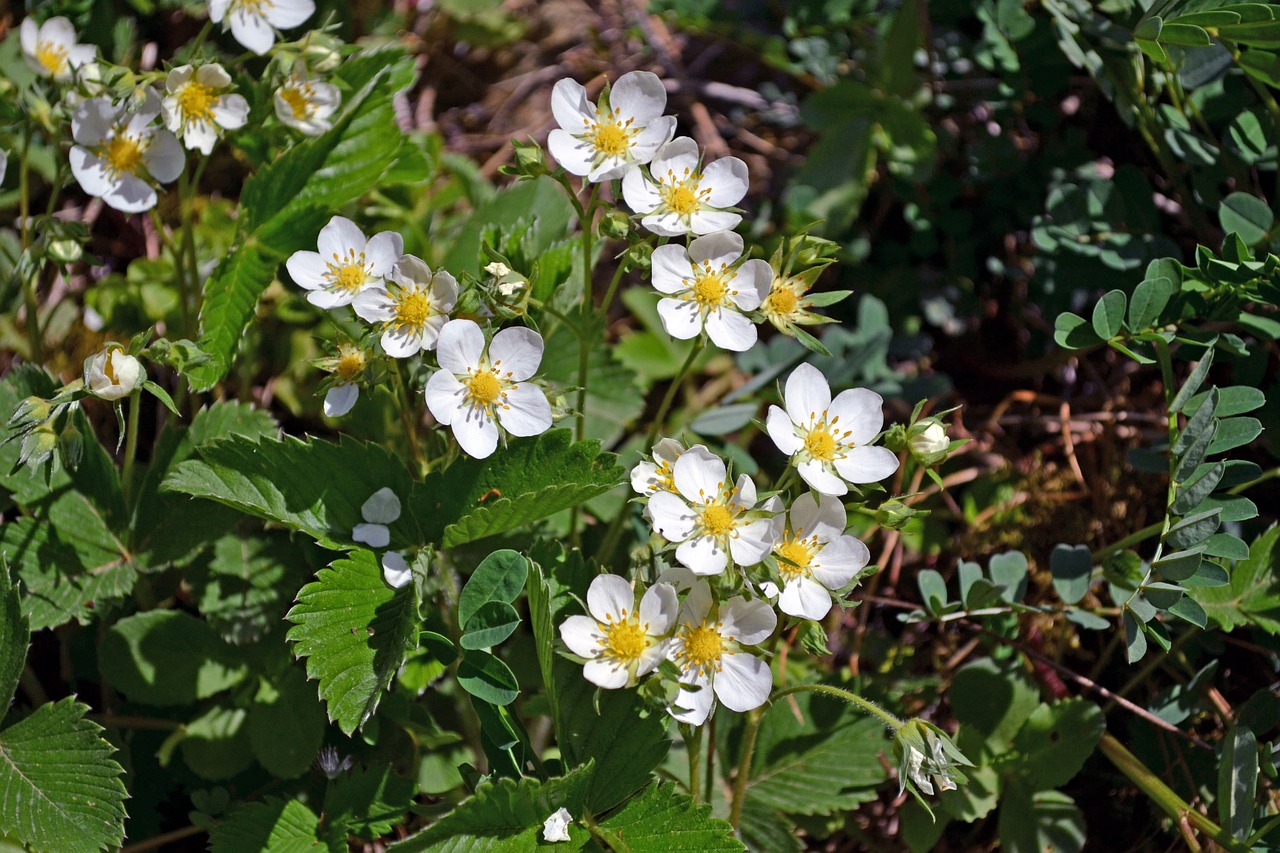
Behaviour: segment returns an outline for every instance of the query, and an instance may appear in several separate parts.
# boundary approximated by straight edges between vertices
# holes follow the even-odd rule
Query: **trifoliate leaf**
[[[326,726],[326,717],[323,709],[300,667],[293,665],[269,679],[262,680],[249,713],[247,730],[253,757],[276,778],[289,779],[300,776],[311,767],[322,744]]]
[[[1103,715],[1097,705],[1083,699],[1075,698],[1051,704],[1043,704],[1036,708],[1018,732],[1013,741],[1016,765],[1030,782],[1034,790],[1059,788],[1077,774],[1102,736],[1104,729]]]
[[[210,830],[210,853],[243,853],[250,850],[259,853],[315,853],[320,850],[326,850],[330,853],[340,853],[347,850],[345,831],[340,835],[330,826],[325,832],[325,838],[320,837],[321,828],[318,816],[299,800],[286,800],[270,797],[263,801],[245,804],[235,810]]]
[[[185,763],[198,776],[213,781],[228,779],[248,769],[253,762],[253,754],[250,748],[246,710],[226,704],[218,704],[210,707],[185,726],[185,738],[181,741],[180,748]]]
[[[298,658],[307,658],[307,677],[319,680],[319,695],[326,701],[329,717],[349,735],[371,716],[409,651],[416,647],[419,627],[416,583],[394,590],[384,582],[381,566],[372,552],[359,550],[319,571],[316,580],[304,587],[286,618],[296,624],[286,633]]]
[[[229,643],[242,644],[255,642],[280,623],[289,607],[295,593],[311,572],[306,554],[300,547],[300,542],[279,531],[263,531],[251,534],[229,533],[213,542],[213,554],[194,560],[186,575],[196,605],[210,627]],[[231,510],[206,502],[200,502],[223,511]]]
[[[744,845],[734,835],[732,828],[727,822],[710,817],[710,805],[696,804],[687,796],[677,792],[671,783],[659,784],[654,782],[599,825],[601,840],[615,849],[624,849],[634,853],[667,853],[674,850],[698,851],[702,853],[726,853],[745,850]]]
[[[37,708],[33,714],[0,733],[0,834],[8,834],[39,853],[95,853],[104,848],[116,848],[123,840],[126,791],[121,778],[124,769],[110,757],[115,749],[100,736],[101,727],[83,718],[89,708],[68,698]]]
[[[248,669],[237,653],[200,620],[181,611],[152,610],[122,619],[107,632],[99,648],[99,666],[102,674],[113,686],[133,701],[155,705],[183,705],[211,696],[236,684],[244,678]]]

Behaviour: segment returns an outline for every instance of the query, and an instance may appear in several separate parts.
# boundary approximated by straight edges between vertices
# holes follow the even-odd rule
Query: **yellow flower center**
[[[105,150],[103,156],[114,174],[135,174],[141,165],[143,156],[143,148],[136,139],[123,134],[118,134],[105,144]]]
[[[336,372],[344,381],[349,382],[362,373],[366,365],[366,359],[363,351],[359,349],[349,349],[343,348],[341,352],[337,363]]]
[[[690,666],[705,670],[711,670],[717,667],[724,650],[723,638],[717,628],[704,625],[685,628],[683,657]]]
[[[394,322],[397,327],[421,328],[433,313],[426,292],[416,290],[403,295],[396,305]]]
[[[625,619],[621,621],[602,625],[604,637],[601,641],[604,656],[621,661],[633,661],[640,657],[648,645],[648,638],[636,619]]]
[[[793,289],[780,280],[776,280],[763,306],[764,314],[771,316],[786,317],[795,312],[799,305],[799,296]]]
[[[656,464],[655,478],[657,481],[656,489],[676,492],[673,475],[673,469],[671,464],[664,461]]]
[[[39,63],[46,68],[51,76],[56,76],[63,73],[67,70],[68,62],[67,58],[68,52],[65,47],[56,43],[46,41],[37,43],[36,58]]]
[[[618,156],[626,152],[629,146],[629,133],[625,127],[614,123],[597,123],[591,138],[591,142],[597,153],[609,156]]]
[[[708,274],[697,276],[692,289],[693,299],[701,306],[705,308],[713,308],[724,304],[729,293],[728,286],[720,273],[713,272]]]
[[[208,120],[212,118],[212,108],[218,104],[219,98],[213,89],[193,80],[186,83],[177,94],[177,101],[182,112],[187,121],[197,121]]]
[[[246,13],[257,16],[265,16],[265,12],[262,7],[270,7],[274,5],[273,0],[232,0],[230,11],[234,12],[236,9],[243,9]]]
[[[500,381],[491,370],[479,371],[472,375],[466,384],[469,396],[477,402],[486,406],[494,402],[500,395],[502,390]]]
[[[720,537],[729,533],[733,529],[734,513],[724,505],[718,504],[712,504],[704,509],[701,516],[702,524],[707,533],[714,537]]]
[[[119,384],[115,368],[115,363],[114,352],[108,354],[103,367],[103,371],[106,378],[110,381],[113,386]]]
[[[783,542],[777,549],[777,554],[794,564],[779,562],[778,567],[780,575],[785,579],[792,579],[806,575],[813,559],[813,555],[808,545],[803,540],[796,539]]]
[[[338,290],[349,293],[356,293],[365,285],[368,279],[368,272],[365,265],[365,257],[363,252],[358,253],[353,249],[348,249],[344,258],[334,251],[325,276]]]
[[[288,105],[295,119],[302,120],[309,116],[310,104],[305,93],[301,89],[290,86],[285,86],[280,91],[280,96]]]
[[[664,187],[661,191],[661,197],[667,208],[681,216],[687,216],[698,210],[701,205],[695,182],[694,189],[689,188],[685,183],[671,187]]]
[[[813,458],[826,462],[830,462],[835,458],[837,446],[836,439],[824,425],[813,429],[806,435],[804,442],[805,449]]]

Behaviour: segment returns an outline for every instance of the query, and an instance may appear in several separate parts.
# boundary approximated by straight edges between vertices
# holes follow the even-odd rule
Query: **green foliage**
[[[207,624],[183,612],[170,610],[153,610],[128,617],[118,622],[106,633],[99,650],[99,666],[103,674],[132,701],[155,705],[182,705],[211,696],[239,683],[247,675],[244,666]]]
[[[30,636],[29,622],[22,613],[17,585],[12,582],[5,571],[0,571],[0,708],[8,708],[14,696],[25,662]],[[4,717],[0,715],[0,723]]]
[[[336,826],[345,826],[349,833],[368,839],[378,838],[389,833],[409,809],[415,792],[413,782],[399,775],[388,765],[376,768],[357,767],[341,775],[331,783],[324,800],[324,815],[329,822]]]
[[[248,710],[247,733],[253,756],[272,775],[282,780],[300,777],[310,769],[325,735],[326,716],[300,666],[290,666],[268,678],[260,679],[253,703]]]
[[[315,580],[299,592],[296,604],[285,617],[294,624],[287,633],[297,657],[306,659],[308,677],[319,681],[319,695],[327,704],[329,717],[348,735],[367,722],[409,652],[416,648],[418,635],[418,584],[411,583],[398,590],[387,587],[377,558],[370,551],[358,550],[319,571]]]
[[[245,804],[237,809],[210,830],[210,850],[214,853],[239,853],[250,850],[266,853],[291,853],[295,851],[325,849],[332,853],[347,850],[346,837],[336,838],[331,828],[322,829],[319,817],[300,800],[270,797],[263,801]]]
[[[1254,626],[1273,634],[1280,633],[1280,566],[1277,562],[1280,552],[1274,547],[1280,536],[1280,527],[1272,527],[1250,545],[1248,558],[1236,563],[1230,574],[1230,583],[1225,586],[1200,590],[1197,595],[1198,600],[1214,624],[1229,632],[1240,626]]]
[[[0,731],[0,833],[6,833],[39,853],[95,853],[102,848],[119,846],[124,835],[126,789],[121,778],[125,770],[110,757],[115,749],[100,736],[101,727],[83,718],[88,707],[69,698],[41,706],[26,718]]]

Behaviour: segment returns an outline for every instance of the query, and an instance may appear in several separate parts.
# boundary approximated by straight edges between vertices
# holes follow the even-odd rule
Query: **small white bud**
[[[947,452],[950,446],[950,440],[942,423],[934,421],[921,430],[912,435],[909,439],[908,444],[913,455],[925,465],[932,465],[945,460]]]
[[[86,359],[84,365],[83,378],[86,388],[94,395],[105,400],[118,400],[132,393],[146,381],[146,374],[139,360],[117,347],[110,347]]]

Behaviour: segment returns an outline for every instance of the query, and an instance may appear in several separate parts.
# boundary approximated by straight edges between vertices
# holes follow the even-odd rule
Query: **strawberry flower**
[[[628,206],[642,216],[641,223],[653,233],[664,236],[701,235],[735,228],[743,217],[728,210],[744,197],[748,188],[746,163],[735,157],[724,157],[703,168],[696,143],[689,137],[678,137],[662,146],[654,156],[647,176],[641,169],[632,169],[623,178],[623,195]]]
[[[585,88],[572,79],[562,79],[553,87],[552,110],[560,128],[552,130],[548,137],[548,150],[569,173],[585,177],[592,183],[620,178],[638,165],[650,162],[661,145],[672,139],[676,123],[675,117],[662,115],[666,105],[666,91],[660,79],[650,72],[636,71],[622,75],[614,86],[602,94],[598,106],[593,106],[587,101]]]
[[[680,245],[668,244],[655,249],[652,256],[653,283],[656,290],[669,295],[658,302],[658,311],[667,332],[677,339],[689,339],[705,332],[716,345],[731,351],[746,351],[757,342],[756,325],[745,315],[759,306],[772,281],[772,269],[766,261],[758,259],[738,263],[744,248],[743,238],[731,231],[721,231],[696,238],[690,242],[687,250]]]

